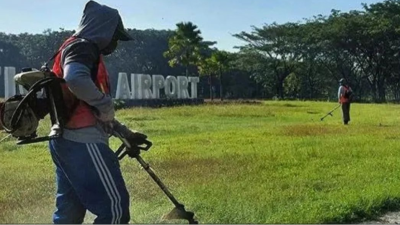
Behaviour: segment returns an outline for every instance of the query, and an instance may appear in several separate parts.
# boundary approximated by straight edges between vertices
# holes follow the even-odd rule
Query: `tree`
[[[200,75],[203,76],[207,76],[208,74],[208,82],[209,86],[210,98],[212,100],[214,99],[213,82],[213,75],[215,75],[216,70],[215,65],[211,58],[203,58],[198,64],[198,70]]]
[[[293,45],[298,38],[295,31],[300,26],[295,23],[288,23],[281,25],[274,23],[270,25],[266,25],[261,28],[253,27],[253,31],[251,33],[243,32],[233,35],[236,37],[246,42],[248,44],[240,49],[252,51],[259,55],[259,58],[263,60],[267,63],[268,69],[267,76],[272,76],[275,88],[277,98],[284,98],[284,93],[283,86],[285,78],[294,72],[297,60],[299,60],[300,55],[294,50],[295,46]]]
[[[169,40],[168,45],[169,49],[164,52],[164,57],[169,58],[169,64],[172,68],[177,65],[183,65],[185,68],[185,73],[187,77],[189,74],[189,65],[195,65],[201,60],[201,56],[200,52],[203,47],[202,43],[203,39],[201,36],[201,32],[197,26],[190,22],[182,22],[177,24],[176,23],[177,28],[174,33],[174,34]]]
[[[20,69],[26,66],[26,60],[25,56],[22,55],[20,49],[16,46],[10,43],[5,42],[0,40],[0,67],[5,66],[11,66],[16,67]]]
[[[231,61],[229,53],[225,51],[216,51],[212,53],[210,60],[211,62],[214,66],[210,68],[217,70],[216,71],[216,75],[217,73],[219,78],[220,84],[220,96],[221,102],[223,99],[223,74],[229,70],[230,68],[230,61]]]

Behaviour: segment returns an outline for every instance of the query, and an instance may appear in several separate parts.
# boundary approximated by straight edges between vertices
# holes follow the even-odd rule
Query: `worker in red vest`
[[[132,39],[125,29],[120,15],[117,10],[90,0],[85,6],[80,24],[75,33],[62,44],[54,60],[53,71],[57,76],[65,79],[66,83],[63,87],[63,95],[69,116],[62,137],[50,141],[49,146],[52,158],[56,168],[57,185],[56,204],[56,210],[53,216],[53,223],[58,224],[68,224],[83,223],[86,212],[89,211],[96,216],[94,223],[129,223],[130,219],[129,204],[129,195],[121,173],[118,158],[109,147],[108,142],[109,135],[106,130],[104,124],[110,124],[114,119],[115,114],[106,67],[102,56],[111,54],[117,47],[119,41],[127,41]]]
[[[339,81],[340,87],[339,85],[338,95],[339,103],[341,104],[342,110],[342,116],[344,124],[347,125],[350,120],[350,105],[352,100],[353,92],[351,88],[348,84],[346,80],[343,78]]]

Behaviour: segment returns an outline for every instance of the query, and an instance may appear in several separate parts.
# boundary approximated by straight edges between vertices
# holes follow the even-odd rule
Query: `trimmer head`
[[[321,121],[325,120],[323,119],[325,118],[329,115],[333,117],[332,113],[328,113],[327,115],[321,118]]]
[[[173,219],[182,219],[186,220],[191,224],[199,224],[194,218],[194,212],[186,211],[184,205],[178,202],[176,199],[164,184],[154,172],[151,168],[149,164],[144,161],[140,155],[141,150],[148,151],[152,145],[152,142],[148,141],[146,135],[137,132],[133,132],[117,121],[115,121],[115,125],[113,127],[113,135],[119,138],[123,142],[115,153],[120,161],[126,154],[132,158],[135,158],[151,177],[157,184],[175,206],[175,208],[169,213],[163,216],[162,219],[172,220]]]
[[[333,114],[332,113],[342,105],[340,103],[339,105],[329,112],[323,117],[319,120],[323,121],[324,119],[325,118],[329,115],[333,117]]]
[[[198,224],[198,220],[197,222],[194,218],[194,213],[189,211],[186,211],[183,205],[181,206],[175,207],[171,212],[163,216],[162,219],[172,220],[175,219],[183,219],[188,221],[190,225],[191,224]]]

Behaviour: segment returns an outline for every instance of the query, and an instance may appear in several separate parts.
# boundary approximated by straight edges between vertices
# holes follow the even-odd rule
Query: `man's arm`
[[[342,86],[340,86],[338,92],[338,101],[340,102],[341,95],[342,93],[341,94],[342,90]]]
[[[71,91],[76,97],[97,109],[99,113],[99,119],[103,121],[111,121],[114,117],[114,108],[111,96],[102,93],[96,86],[91,77],[91,70],[97,61],[98,53],[94,45],[88,42],[83,42],[74,44],[63,52],[63,58],[64,78],[66,81],[67,85]]]

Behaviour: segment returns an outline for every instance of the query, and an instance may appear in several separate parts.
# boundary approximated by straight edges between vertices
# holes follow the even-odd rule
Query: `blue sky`
[[[362,8],[361,3],[369,4],[384,1],[374,0],[98,0],[97,2],[110,6],[119,10],[126,27],[140,29],[174,29],[176,23],[183,21],[191,21],[199,27],[205,40],[218,41],[217,48],[232,51],[234,46],[243,44],[231,35],[243,31],[251,31],[251,25],[259,27],[266,23],[278,22],[276,23],[294,22],[320,14],[328,16],[332,8],[344,11],[348,11]],[[86,0],[0,0],[0,32],[19,34],[23,32],[34,33],[41,33],[46,29],[58,30],[60,28],[75,29],[79,23]]]

